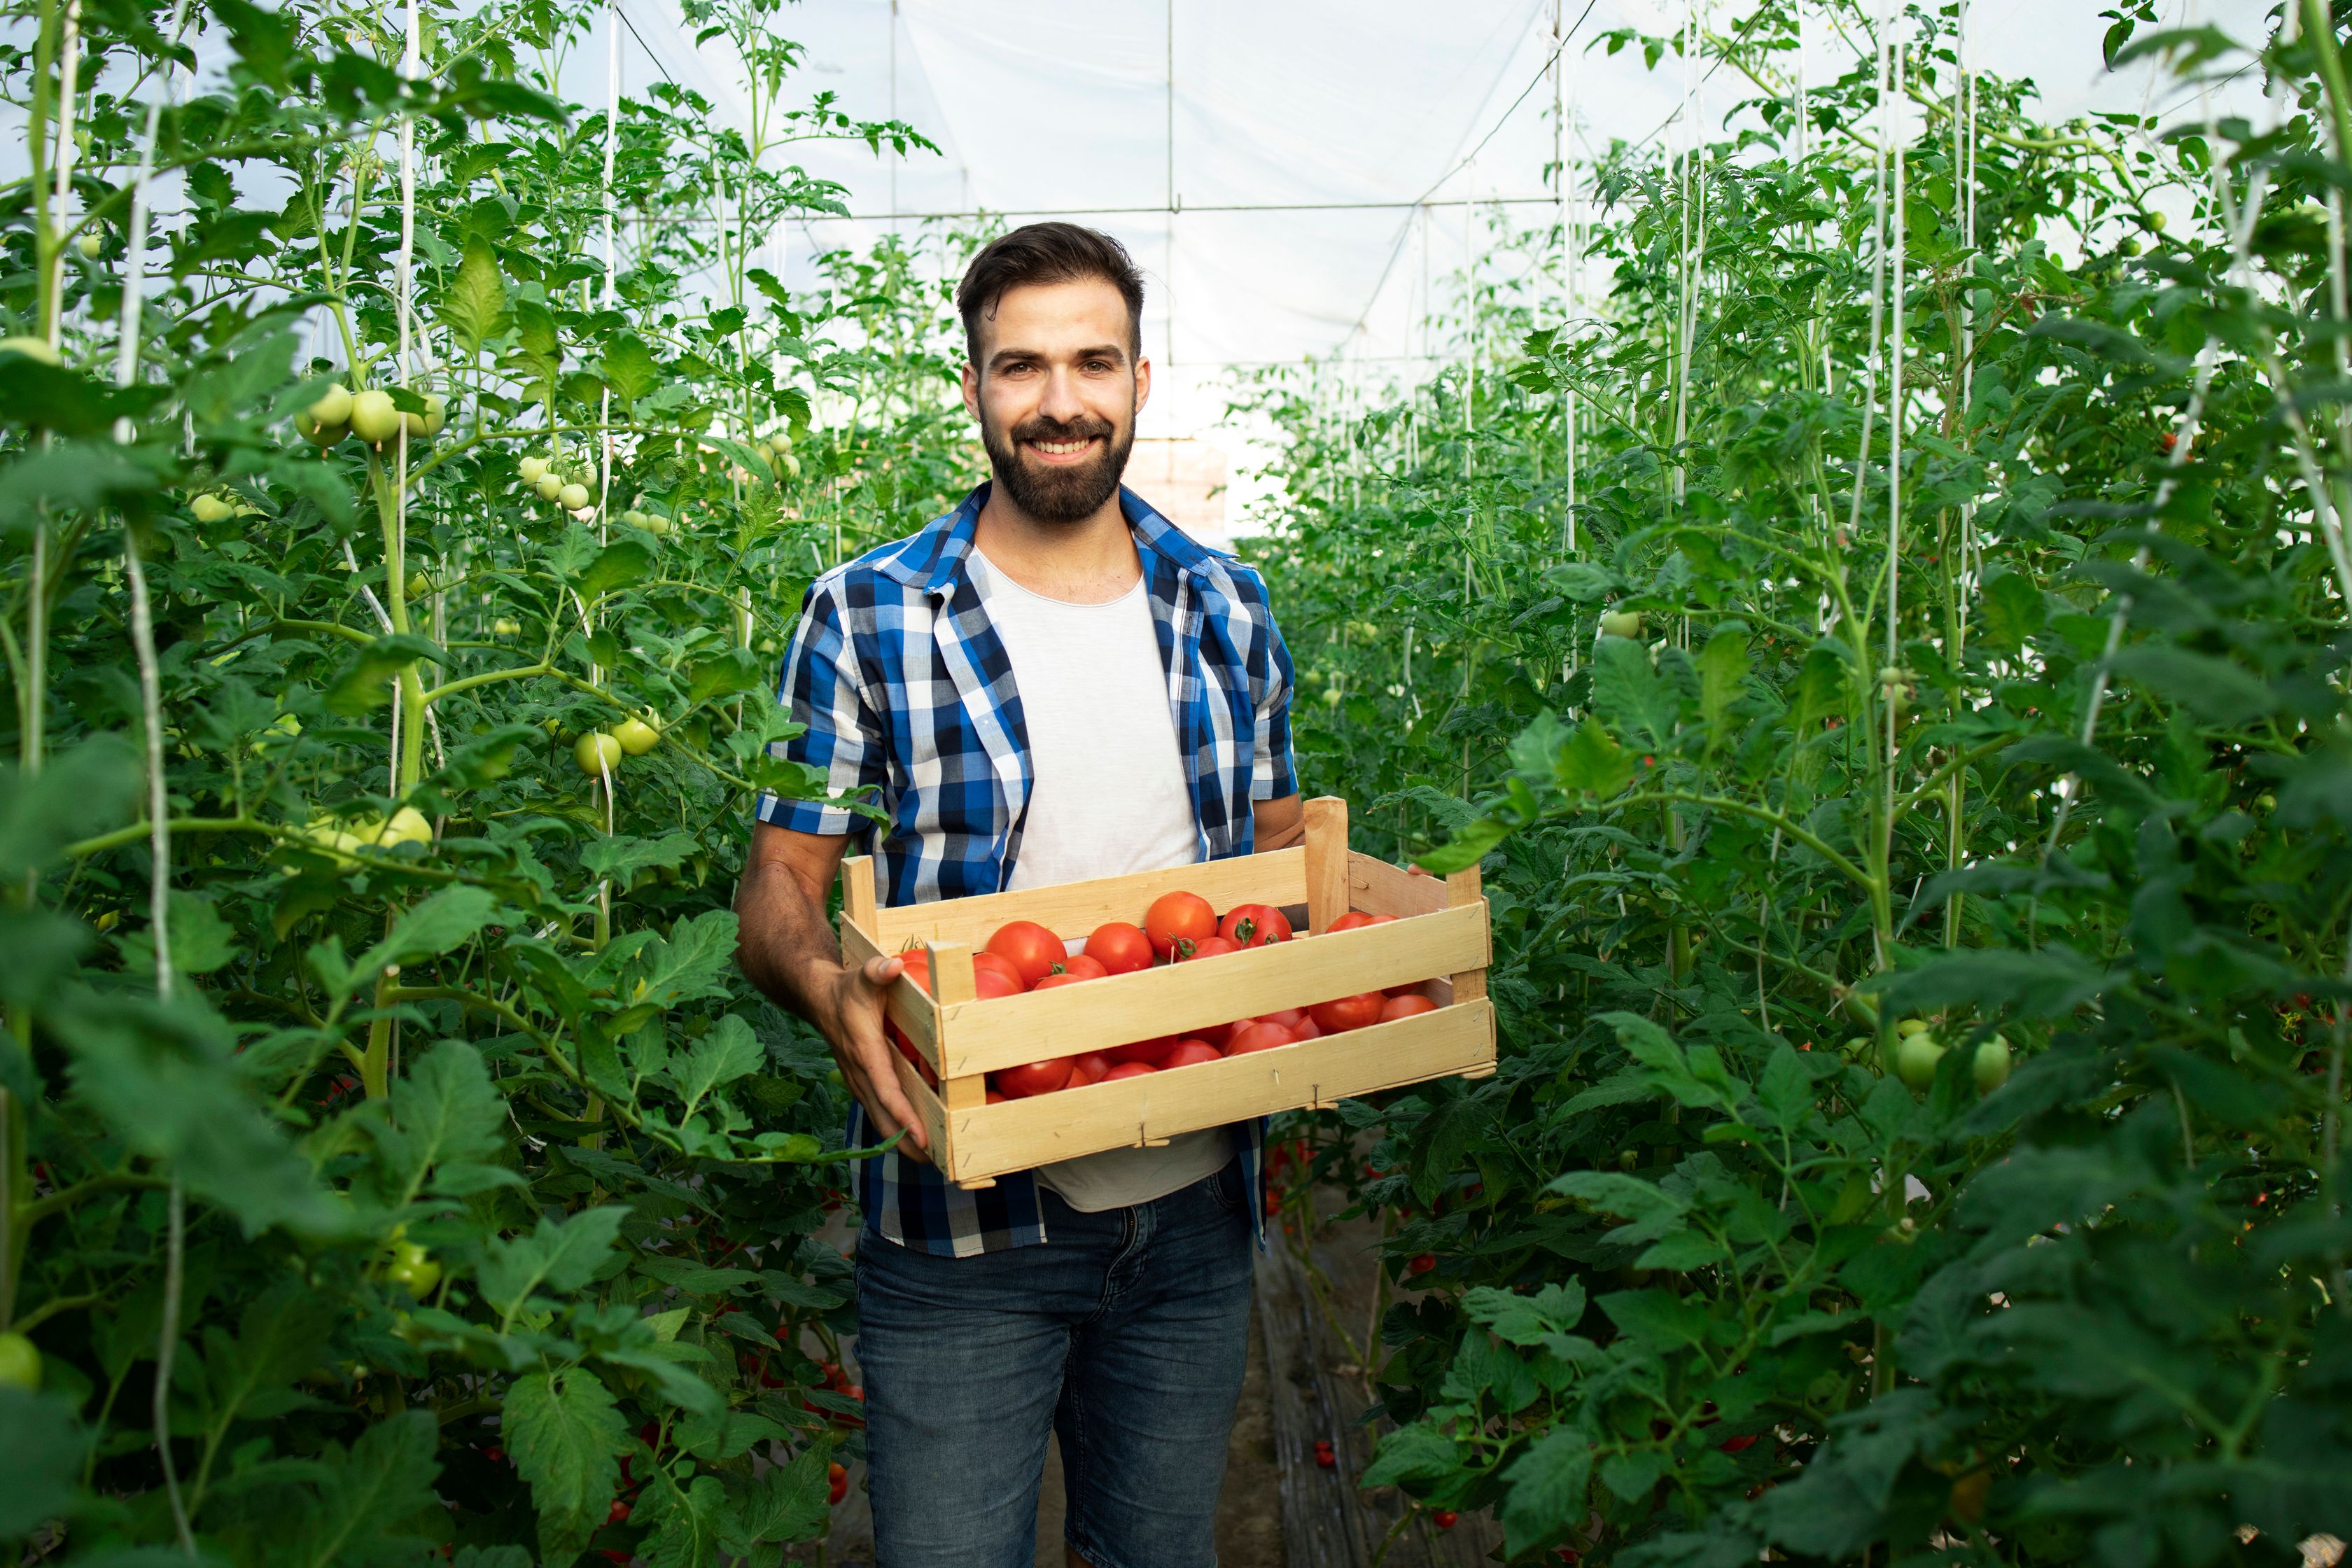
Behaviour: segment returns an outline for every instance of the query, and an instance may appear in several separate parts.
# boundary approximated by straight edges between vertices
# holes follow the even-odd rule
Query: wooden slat
[[[1166,891],[1193,890],[1221,911],[1238,903],[1256,901],[1281,906],[1303,903],[1307,899],[1304,847],[1296,847],[1268,853],[1202,862],[1168,869],[1024,890],[882,909],[865,926],[886,951],[896,951],[911,942],[957,942],[982,947],[999,927],[1013,920],[1034,920],[1067,939],[1082,939],[1102,924],[1116,921],[1140,923],[1150,902]]]
[[[948,1120],[945,1107],[937,1094],[923,1080],[913,1064],[894,1049],[891,1054],[900,1089],[913,1107],[929,1140],[929,1148],[934,1158],[940,1158],[947,1142]]]
[[[1346,800],[1336,797],[1318,797],[1304,802],[1307,930],[1314,934],[1323,934],[1334,921],[1349,910],[1349,814]]]
[[[935,1001],[906,973],[901,974],[886,994],[886,1012],[937,1070],[939,1067],[940,1012]],[[883,953],[869,933],[845,917],[839,931],[845,963],[859,965]],[[908,963],[919,962],[922,955],[898,954]]]
[[[1407,917],[1429,913],[1448,907],[1445,881],[1431,876],[1418,876],[1371,856],[1353,851],[1348,856],[1350,901],[1353,908],[1370,913]]]
[[[940,1006],[973,1000],[977,991],[971,947],[966,943],[930,942],[925,950],[932,981],[931,994]],[[984,1104],[986,1079],[978,1075],[943,1076],[940,1095],[950,1114]]]
[[[953,1077],[1120,1045],[1444,974],[1456,975],[1488,963],[1486,911],[1483,904],[1395,921],[1010,997],[946,1007],[941,1075]]]
[[[843,917],[870,932],[877,930],[876,918],[877,900],[875,865],[871,857],[860,856],[844,858],[840,870],[843,896]]]
[[[1428,1079],[1475,1069],[1494,1060],[1490,1003],[1480,1001],[1275,1049],[958,1112],[950,1121],[950,1176],[962,1183],[1285,1110],[1320,1105]]]
[[[1480,870],[1475,866],[1451,875],[1444,882],[1449,908],[1479,908],[1483,925],[1485,906]],[[1486,961],[1479,967],[1454,973],[1454,994],[1457,1000],[1486,997]]]

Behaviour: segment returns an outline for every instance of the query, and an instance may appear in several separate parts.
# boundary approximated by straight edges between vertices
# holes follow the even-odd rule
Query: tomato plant
[[[734,975],[731,900],[753,795],[822,792],[774,757],[773,667],[803,584],[834,558],[946,505],[977,467],[941,373],[955,358],[937,235],[819,259],[819,286],[789,289],[759,265],[768,232],[838,197],[789,165],[782,138],[838,137],[916,153],[911,133],[810,101],[766,0],[697,6],[709,56],[761,109],[759,135],[726,133],[695,93],[662,83],[606,112],[557,96],[556,63],[608,25],[593,6],[424,5],[413,80],[400,16],[296,1],[264,8],[20,6],[0,68],[27,148],[0,216],[0,559],[10,691],[0,789],[14,970],[0,1085],[0,1551],[91,1562],[158,1553],[220,1563],[572,1563],[591,1551],[707,1565],[822,1533],[827,1464],[860,1450],[855,1400],[819,1384],[816,1361],[853,1328],[846,1262],[812,1237],[843,1194],[845,1099],[822,1045]]]
[[[1286,1183],[1336,1182],[1378,1223],[1406,1300],[1388,1307],[1371,1352],[1386,1431],[1363,1481],[1448,1512],[1492,1511],[1512,1563],[2290,1563],[2352,1488],[2343,1155],[2346,879],[2352,859],[2342,678],[2352,569],[2339,510],[2352,434],[2336,416],[2345,259],[2330,237],[2352,119],[2336,55],[2341,11],[2290,5],[2265,38],[2150,32],[2151,7],[2122,5],[2107,47],[2192,74],[2242,68],[2273,86],[2264,116],[2042,124],[2028,84],[1956,71],[1953,10],[1914,7],[1881,39],[1850,9],[1851,69],[1798,68],[1802,7],[1752,9],[1684,68],[1748,84],[1714,147],[1621,143],[1577,179],[1580,296],[1567,301],[1562,231],[1501,229],[1430,333],[1440,372],[1381,389],[1359,368],[1268,372],[1247,401],[1286,437],[1253,558],[1267,574],[1300,674],[1295,721],[1307,793],[1346,794],[1360,849],[1443,873],[1479,865],[1493,921],[1501,1070],[1475,1083],[1429,1083],[1276,1125],[1316,1151]],[[1879,118],[1880,44],[1903,46],[1903,89],[1915,118]],[[1610,37],[1670,62],[1691,38]]]

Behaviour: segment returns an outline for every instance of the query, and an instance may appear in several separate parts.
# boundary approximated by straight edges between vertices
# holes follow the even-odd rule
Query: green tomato
[[[425,1248],[415,1243],[402,1241],[395,1244],[394,1258],[385,1272],[388,1280],[405,1289],[413,1298],[421,1300],[431,1292],[442,1279],[443,1268],[431,1258]]]
[[[197,521],[210,523],[225,521],[233,514],[233,509],[226,500],[213,494],[203,494],[194,498],[190,509]]]
[[[386,391],[372,388],[354,395],[350,423],[352,431],[371,445],[380,445],[395,437],[403,427],[403,416]]]
[[[79,255],[88,259],[98,259],[102,253],[104,241],[101,235],[91,231],[79,237],[77,243]]]
[[[2010,1075],[2012,1058],[2010,1047],[2002,1037],[1997,1034],[1981,1042],[1977,1047],[1972,1061],[1972,1075],[1979,1094],[1989,1094],[2002,1085]]]
[[[638,718],[631,717],[614,727],[612,735],[623,752],[629,755],[643,755],[652,751],[659,743],[660,732]]]
[[[412,598],[422,598],[429,596],[433,590],[431,582],[423,573],[419,572],[412,574],[406,584],[406,595]]]
[[[526,484],[536,485],[542,476],[548,472],[549,465],[545,459],[535,456],[527,456],[520,460],[519,468],[520,477]]]
[[[543,471],[533,482],[536,492],[541,499],[551,501],[557,500],[565,487],[564,480],[557,474],[551,471]]]
[[[43,1363],[40,1352],[27,1337],[19,1332],[0,1332],[0,1386],[13,1387],[27,1392],[37,1391],[42,1383]]]
[[[793,442],[788,431],[778,431],[768,438],[771,449],[780,455],[788,454],[793,450]]]
[[[352,395],[345,386],[339,383],[332,384],[315,401],[305,409],[298,424],[301,425],[305,435],[316,439],[315,432],[348,426],[354,406]]]
[[[624,511],[620,520],[625,525],[642,530],[647,526],[647,516],[642,511],[633,508]]]
[[[670,519],[659,513],[647,514],[643,525],[646,531],[657,536],[667,536],[672,531],[673,525]]]
[[[1643,618],[1639,612],[1620,610],[1605,612],[1600,616],[1600,626],[1604,635],[1629,639],[1638,637],[1643,630]]]
[[[581,771],[593,778],[600,778],[618,767],[624,753],[621,742],[611,734],[601,731],[592,731],[581,737],[574,748],[575,761]]]
[[[1931,1033],[1922,1031],[1904,1036],[1898,1044],[1895,1054],[1896,1071],[1902,1081],[1914,1090],[1924,1091],[1932,1086],[1939,1062],[1946,1050]]]
[[[494,636],[509,637],[519,635],[522,628],[518,621],[508,618],[499,618],[493,624]]]
[[[588,508],[592,503],[591,492],[583,484],[572,483],[562,486],[557,497],[559,503],[567,510],[576,511]]]
[[[1895,1026],[1898,1036],[1907,1036],[1928,1032],[1932,1029],[1932,1025],[1928,1020],[1921,1018],[1907,1018],[1898,1022]]]

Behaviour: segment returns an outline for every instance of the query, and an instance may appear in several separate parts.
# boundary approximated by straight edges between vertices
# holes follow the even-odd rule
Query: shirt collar
[[[968,574],[968,559],[973,548],[977,520],[991,493],[992,484],[985,481],[971,490],[953,510],[941,516],[878,563],[879,570],[899,582],[929,594],[951,595]],[[1124,485],[1118,491],[1122,512],[1134,534],[1147,579],[1154,575],[1155,565],[1163,562],[1183,574],[1206,568],[1213,555]]]

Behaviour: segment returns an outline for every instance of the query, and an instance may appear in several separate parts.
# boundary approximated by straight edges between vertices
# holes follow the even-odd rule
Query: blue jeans
[[[868,1478],[878,1568],[1032,1568],[1037,1500],[1049,1426],[1061,1436],[1069,1543],[1097,1568],[1212,1568],[1213,1521],[1231,1423],[1245,1370],[1254,1247],[1239,1163],[1147,1205],[1087,1214],[1041,1187],[1048,1242],[957,1259],[910,1250],[867,1232],[857,1242],[858,1363],[865,1390]]]

